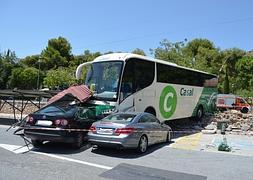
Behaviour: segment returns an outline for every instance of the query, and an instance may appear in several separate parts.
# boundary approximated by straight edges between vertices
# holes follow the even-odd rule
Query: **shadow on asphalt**
[[[38,148],[33,147],[32,150],[38,152],[58,154],[75,154],[80,153],[84,151],[85,151],[91,147],[91,145],[90,144],[86,142],[80,149],[73,148],[71,145],[72,144],[63,143],[59,143],[47,142]]]
[[[165,146],[169,145],[171,143],[159,143],[161,144],[157,144],[149,146],[146,152],[144,153],[140,153],[135,149],[119,149],[115,148],[103,147],[95,148],[97,147],[92,147],[92,151],[91,152],[93,153],[107,156],[117,158],[131,159],[138,158],[145,156],[154,152],[164,147]]]
[[[204,129],[203,127],[207,126],[206,125],[206,122],[201,122],[194,120],[190,118],[183,118],[185,119],[180,119],[168,121],[165,122],[165,124],[169,125],[172,129],[172,139],[174,139],[182,137],[187,136],[201,132],[202,129]]]
[[[100,148],[92,147],[87,141],[80,149],[76,149],[71,146],[71,144],[63,143],[45,142],[41,147],[37,148],[34,147],[32,150],[34,151],[47,153],[64,154],[75,154],[80,153],[89,149],[92,148],[92,153],[119,158],[124,158],[128,159],[137,158],[150,154],[155,151],[160,149],[170,144],[171,144],[175,143],[173,141],[168,144],[169,143],[164,143],[153,145],[149,147],[146,153],[141,154],[136,151],[137,150],[131,149],[118,149],[114,148],[98,147]],[[201,126],[199,122],[186,118],[185,119],[181,119],[170,121],[168,121],[165,123],[171,127],[173,132],[172,135],[172,139],[174,139],[194,134],[195,134],[202,131],[200,130],[202,129],[196,130],[197,129],[193,127],[195,126],[199,126],[201,128]]]
[[[31,150],[33,151],[46,153],[55,154],[75,154],[80,153],[89,149],[92,148],[91,151],[93,153],[112,157],[130,159],[137,158],[153,153],[153,152],[162,148],[165,146],[169,145],[169,143],[162,143],[150,146],[148,148],[146,152],[142,154],[138,152],[134,149],[121,149],[105,147],[98,147],[100,148],[93,147],[88,143],[84,144],[81,149],[75,149],[68,144],[62,143],[57,143],[47,142],[40,147],[38,148],[33,147]]]

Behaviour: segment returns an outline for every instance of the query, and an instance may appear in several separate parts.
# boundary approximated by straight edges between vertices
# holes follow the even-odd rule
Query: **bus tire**
[[[197,110],[195,118],[197,121],[201,121],[204,114],[204,111],[202,106],[199,106]]]
[[[143,112],[149,113],[155,116],[156,118],[156,112],[154,108],[153,107],[150,107],[146,108],[147,109]]]

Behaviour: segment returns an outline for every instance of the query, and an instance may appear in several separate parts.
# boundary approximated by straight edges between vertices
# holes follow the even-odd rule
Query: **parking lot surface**
[[[25,145],[24,141],[18,136],[12,135],[13,130],[6,132],[7,126],[0,125],[0,159],[1,163],[0,167],[0,179],[89,179],[180,179],[252,179],[253,174],[251,168],[253,164],[253,156],[240,156],[229,153],[206,152],[205,150],[198,150],[194,147],[199,147],[199,143],[204,139],[201,135],[197,134],[190,136],[182,136],[175,139],[169,144],[164,143],[149,147],[147,154],[139,154],[132,150],[121,150],[104,148],[100,149],[92,148],[88,143],[79,150],[75,150],[66,144],[52,143],[47,143],[40,149],[33,148],[31,145],[29,150]],[[193,143],[184,149],[177,145],[176,142],[182,146],[189,138],[194,138]]]

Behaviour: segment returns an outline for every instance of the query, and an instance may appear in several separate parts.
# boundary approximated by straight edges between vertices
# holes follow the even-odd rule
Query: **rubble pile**
[[[222,123],[225,123],[225,129],[226,133],[243,134],[248,134],[253,135],[253,112],[245,114],[240,112],[241,111],[233,110],[229,110],[227,111],[215,113],[213,116],[206,117],[204,120],[208,124],[202,132],[203,133],[207,134],[220,133],[222,129],[221,127]]]

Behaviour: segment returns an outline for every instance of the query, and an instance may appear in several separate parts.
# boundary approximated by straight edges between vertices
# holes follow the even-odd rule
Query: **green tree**
[[[226,67],[225,73],[224,86],[224,94],[229,94],[230,92],[229,83],[228,72],[228,68]]]
[[[158,48],[154,49],[150,49],[151,53],[152,54],[153,54],[155,58],[160,59],[174,63],[179,64],[177,65],[189,66],[189,64],[187,64],[187,60],[184,55],[182,50],[185,45],[185,42],[177,42],[173,43],[169,41],[166,39],[164,39],[164,40],[160,42],[160,46]]]
[[[235,86],[236,82],[236,78],[238,73],[235,66],[238,60],[242,58],[246,53],[246,52],[242,50],[237,48],[232,48],[234,49],[230,49],[222,51],[222,65],[224,65],[220,67],[223,67],[219,73],[220,82],[222,82],[226,81],[227,85],[226,86],[230,87],[227,89],[223,89],[223,91],[227,93],[235,92],[240,87]],[[229,90],[228,92],[226,91]],[[231,92],[230,91],[231,89]]]
[[[141,49],[137,48],[133,50],[132,53],[134,54],[143,55],[141,56],[146,56],[145,52]]]
[[[214,45],[212,42],[206,39],[194,39],[186,44],[186,45],[183,49],[183,53],[186,59],[188,59],[188,61],[187,65],[192,68],[212,73],[216,72],[212,69],[212,65],[219,57],[219,51]]]
[[[37,89],[38,77],[39,77],[40,77],[40,82],[42,81],[43,77],[43,75],[41,74],[38,76],[39,71],[38,70],[38,69],[32,67],[24,68],[20,67],[18,68],[14,68],[10,77],[9,82],[11,88],[26,89]]]
[[[11,74],[12,69],[16,66],[17,58],[14,51],[9,50],[6,52],[0,53],[0,89],[4,89],[9,88],[8,85],[8,81],[9,77]]]
[[[246,95],[251,96],[249,95],[253,96],[253,61],[253,57],[246,56],[238,60],[235,67],[237,74],[234,86],[238,88],[236,90],[237,94],[245,96]],[[247,92],[248,90],[248,93]]]
[[[73,66],[77,66],[85,62],[93,61],[96,57],[100,56],[101,54],[102,53],[98,52],[93,53],[88,50],[86,50],[83,52],[85,53],[80,55],[74,56],[74,61],[70,64]]]
[[[40,58],[40,55],[33,55],[29,56],[24,57],[26,58],[21,59],[20,63],[22,66],[31,67],[36,67],[38,70],[39,66],[38,68],[38,62]]]
[[[74,59],[72,54],[71,53],[71,46],[69,42],[64,38],[62,37],[57,37],[59,38],[50,39],[48,42],[48,46],[42,51],[41,56],[42,60],[42,64],[45,64],[45,66],[41,66],[43,70],[56,69],[59,67],[68,67],[71,61]]]
[[[76,80],[74,74],[75,70],[73,67],[72,69],[68,68],[63,68],[61,67],[55,70],[49,70],[47,73],[45,78],[44,79],[44,86],[45,86],[51,89],[63,89],[68,87],[76,83]]]

